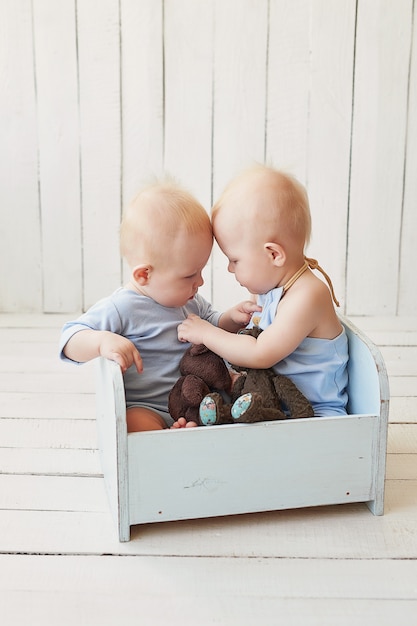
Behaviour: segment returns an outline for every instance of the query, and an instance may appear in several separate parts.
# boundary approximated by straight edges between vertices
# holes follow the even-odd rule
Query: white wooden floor
[[[381,348],[390,374],[391,401],[385,517],[374,517],[363,504],[259,514],[217,519],[149,525],[134,528],[130,543],[119,544],[107,506],[96,447],[92,363],[79,368],[58,362],[57,345],[62,316],[1,316],[0,323],[0,619],[2,626],[33,625],[192,625],[315,625],[320,626],[417,624],[417,319],[354,319]]]

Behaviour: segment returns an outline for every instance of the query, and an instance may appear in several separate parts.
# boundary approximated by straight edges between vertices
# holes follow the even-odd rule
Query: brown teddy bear
[[[182,375],[175,384],[170,393],[168,401],[168,409],[171,416],[176,420],[183,416],[187,421],[194,421],[199,423],[199,407],[204,397],[212,391],[224,391],[229,395],[232,385],[232,379],[224,360],[215,354],[202,344],[190,346],[184,354],[180,362],[180,371]]]
[[[176,420],[183,416],[187,421],[194,421],[202,425],[234,423],[251,423],[261,421],[305,417],[312,417],[314,413],[311,405],[290,379],[269,369],[246,369],[234,367],[236,371],[242,370],[242,374],[233,383],[229,371],[222,358],[216,355],[203,345],[192,345],[185,353],[180,362],[181,377],[174,386],[170,393],[168,406],[171,416]],[[240,332],[257,337],[261,330],[256,327]],[[226,402],[219,391],[223,391],[231,396],[231,402]]]

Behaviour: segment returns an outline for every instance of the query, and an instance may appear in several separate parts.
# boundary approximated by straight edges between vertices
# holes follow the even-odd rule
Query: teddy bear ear
[[[203,344],[195,344],[191,346],[190,351],[190,355],[193,356],[197,356],[206,352],[208,352],[208,348]]]

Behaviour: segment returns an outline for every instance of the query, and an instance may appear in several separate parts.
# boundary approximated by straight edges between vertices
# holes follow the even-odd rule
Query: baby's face
[[[143,290],[150,297],[163,306],[168,307],[182,307],[197,294],[198,288],[203,285],[202,271],[208,261],[212,247],[212,238],[206,234],[189,235],[181,234],[173,237],[172,246],[165,251],[165,259],[163,263],[155,266],[150,274],[148,283]]]
[[[264,294],[277,285],[276,269],[265,246],[266,241],[256,232],[256,228],[248,222],[233,223],[229,215],[224,215],[220,213],[216,218],[214,225],[214,234],[219,247],[228,259],[228,271],[235,275],[235,279],[252,294]]]

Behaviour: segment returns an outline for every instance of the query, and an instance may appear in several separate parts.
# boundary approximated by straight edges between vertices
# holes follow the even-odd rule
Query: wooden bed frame
[[[124,387],[120,368],[116,363],[102,358],[97,359],[97,420],[102,468],[111,510],[115,520],[121,542],[130,541],[130,526],[137,524],[346,503],[365,502],[374,515],[383,515],[389,398],[389,384],[384,361],[377,347],[346,318],[340,316],[349,339],[349,403],[347,416],[315,418],[218,426],[127,434]]]

